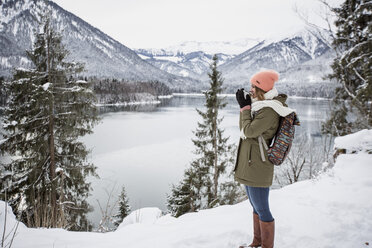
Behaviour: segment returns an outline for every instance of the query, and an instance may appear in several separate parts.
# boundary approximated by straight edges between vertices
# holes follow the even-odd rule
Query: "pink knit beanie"
[[[250,80],[251,83],[257,87],[265,91],[266,92],[270,90],[274,87],[274,83],[279,80],[279,75],[276,71],[272,70],[266,70],[256,73],[255,76],[254,74]]]

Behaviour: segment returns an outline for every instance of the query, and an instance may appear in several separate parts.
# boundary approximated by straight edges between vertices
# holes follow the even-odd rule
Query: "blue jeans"
[[[266,222],[270,222],[274,220],[274,219],[271,214],[269,207],[269,187],[265,188],[266,187],[253,187],[245,185],[246,191],[250,202],[253,208],[254,213],[258,214],[260,220]]]

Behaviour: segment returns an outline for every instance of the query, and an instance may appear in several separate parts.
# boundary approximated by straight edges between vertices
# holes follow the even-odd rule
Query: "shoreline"
[[[108,104],[102,103],[95,104],[95,106],[99,107],[110,106],[125,106],[140,105],[157,104],[161,104],[161,101],[159,100],[154,100],[150,101],[143,101],[125,102],[112,103]],[[158,99],[168,99],[173,98],[173,95],[161,95],[156,97]]]
[[[146,101],[126,102],[122,102],[106,104],[103,103],[93,104],[97,107],[118,106],[123,106],[144,105],[154,105],[161,104],[160,98],[161,99],[170,99],[176,96],[204,96],[204,94],[202,93],[198,93],[194,92],[196,93],[174,93],[171,95],[165,95],[157,96],[158,100],[150,101]],[[316,97],[293,96],[292,96],[288,96],[289,99],[305,99],[316,100],[329,101],[333,100],[332,98]],[[235,97],[235,94],[218,94],[218,96],[225,97]],[[1,106],[0,105],[0,110],[4,110],[6,108]]]
[[[96,107],[100,107],[113,106],[125,106],[142,105],[154,104],[153,105],[159,104],[162,102],[160,101],[142,101],[138,102],[122,102],[118,103],[104,104],[95,104]]]
[[[334,99],[331,98],[317,97],[313,97],[295,96],[288,96],[288,98],[293,99],[303,99],[320,100],[324,100],[329,101]],[[174,96],[204,96],[204,94],[202,93],[173,93]],[[235,94],[218,94],[218,96],[220,96],[225,97],[223,96],[230,97],[235,97]]]

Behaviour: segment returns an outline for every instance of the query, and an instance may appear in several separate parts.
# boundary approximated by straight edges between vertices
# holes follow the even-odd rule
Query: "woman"
[[[274,169],[274,165],[268,160],[266,150],[260,150],[258,137],[261,135],[268,146],[276,132],[279,124],[280,115],[284,116],[294,111],[288,108],[285,103],[287,96],[282,94],[280,96],[274,87],[274,83],[279,80],[279,74],[274,71],[268,70],[256,73],[251,79],[251,88],[249,94],[242,89],[236,91],[236,97],[240,107],[240,117],[239,126],[241,133],[235,169],[235,180],[245,185],[246,191],[251,204],[253,208],[253,225],[254,237],[252,242],[248,247],[257,247],[261,246],[264,248],[273,247],[274,241],[274,219],[270,211],[269,204],[269,188],[272,184]]]

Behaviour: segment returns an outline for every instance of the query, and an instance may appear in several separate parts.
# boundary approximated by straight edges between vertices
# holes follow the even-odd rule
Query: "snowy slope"
[[[357,248],[367,247],[366,243],[372,243],[372,202],[369,198],[372,194],[372,156],[371,152],[372,142],[372,130],[364,130],[359,133],[336,139],[335,144],[340,148],[347,146],[348,153],[338,157],[334,167],[320,175],[317,179],[299,182],[281,189],[271,191],[270,196],[271,209],[276,221],[275,247],[308,248],[336,247]],[[172,248],[176,247],[207,248],[228,248],[235,247],[252,239],[252,210],[247,200],[238,204],[230,206],[223,206],[212,209],[184,215],[176,219],[168,215],[160,216],[160,210],[153,208],[144,208],[133,212],[123,222],[115,232],[102,234],[98,233],[70,232],[59,229],[29,229],[21,224],[14,244],[14,248],[29,247],[56,247],[83,248],[108,247],[145,248],[151,247]],[[0,227],[4,225],[4,202],[0,202]],[[8,215],[8,230],[15,224],[14,216]]]
[[[241,84],[248,84],[250,77],[256,72],[263,68],[272,69],[276,70],[281,74],[285,73],[290,70],[302,65],[307,62],[312,61],[323,67],[330,68],[329,63],[333,57],[333,53],[330,53],[329,37],[325,31],[320,31],[307,27],[296,31],[290,35],[286,33],[279,37],[273,37],[262,41],[257,45],[243,53],[238,55],[221,66],[220,68],[225,78],[225,83],[234,85]],[[322,61],[316,61],[317,58],[326,55],[329,59],[325,65]],[[306,78],[318,70],[310,70],[301,76]]]
[[[211,41],[207,42],[191,41],[187,41],[171,46],[161,49],[153,49],[155,48],[143,49],[153,54],[159,54],[164,52],[169,55],[172,54],[185,54],[194,52],[201,51],[207,54],[218,54],[237,55],[245,51],[259,43],[260,39],[245,38],[231,41]],[[139,48],[134,50],[140,50]]]
[[[31,49],[34,39],[34,33],[39,27],[37,22],[40,18],[39,14],[44,14],[50,11],[52,19],[52,23],[58,31],[62,33],[63,37],[63,41],[70,52],[69,59],[85,63],[86,75],[111,78],[113,77],[139,81],[159,80],[172,87],[181,85],[186,86],[190,83],[195,83],[195,81],[190,79],[181,78],[163,71],[141,59],[135,52],[90,25],[78,17],[60,7],[52,1],[34,0],[5,0],[0,2],[0,75],[9,76],[13,67],[28,67],[30,64],[25,55],[25,50]]]
[[[237,55],[251,48],[259,43],[259,39],[254,39],[247,38],[231,41],[214,41],[206,42],[188,41],[172,46],[161,49],[135,49],[138,55],[145,60],[155,66],[170,73],[180,76],[188,76],[195,79],[202,80],[207,78],[207,73],[214,54],[218,55],[219,61],[219,65],[223,64]]]
[[[195,50],[194,52],[184,53],[178,50],[173,51],[169,50],[159,49],[161,50],[149,49],[150,50],[142,49],[135,50],[138,55],[149,63],[155,66],[160,69],[172,74],[185,77],[190,77],[199,80],[206,76],[208,71],[210,70],[210,65],[212,61],[213,54],[209,54],[202,51]],[[219,59],[218,64],[220,65],[226,62],[234,56],[230,55],[221,53],[216,53]]]
[[[288,83],[290,87],[299,88],[307,84],[324,82],[324,76],[331,72],[330,64],[334,58],[334,54],[330,48],[330,37],[328,32],[324,30],[307,27],[301,27],[296,30],[292,30],[275,37],[269,37],[260,40],[256,39],[249,39],[233,42],[212,42],[208,43],[196,42],[188,42],[175,46],[162,49],[135,49],[138,55],[153,65],[172,74],[180,76],[187,76],[204,82],[208,80],[209,65],[214,51],[219,56],[219,67],[225,79],[225,84],[231,88],[237,86],[248,84],[249,79],[254,73],[263,68],[275,69],[280,72],[280,81]],[[241,52],[237,54],[233,52]]]
[[[292,67],[287,70],[280,75],[280,82],[288,82],[293,83],[304,82],[313,83],[324,82],[324,77],[333,72],[330,66],[334,59],[332,51],[329,50],[323,54],[313,59]]]

